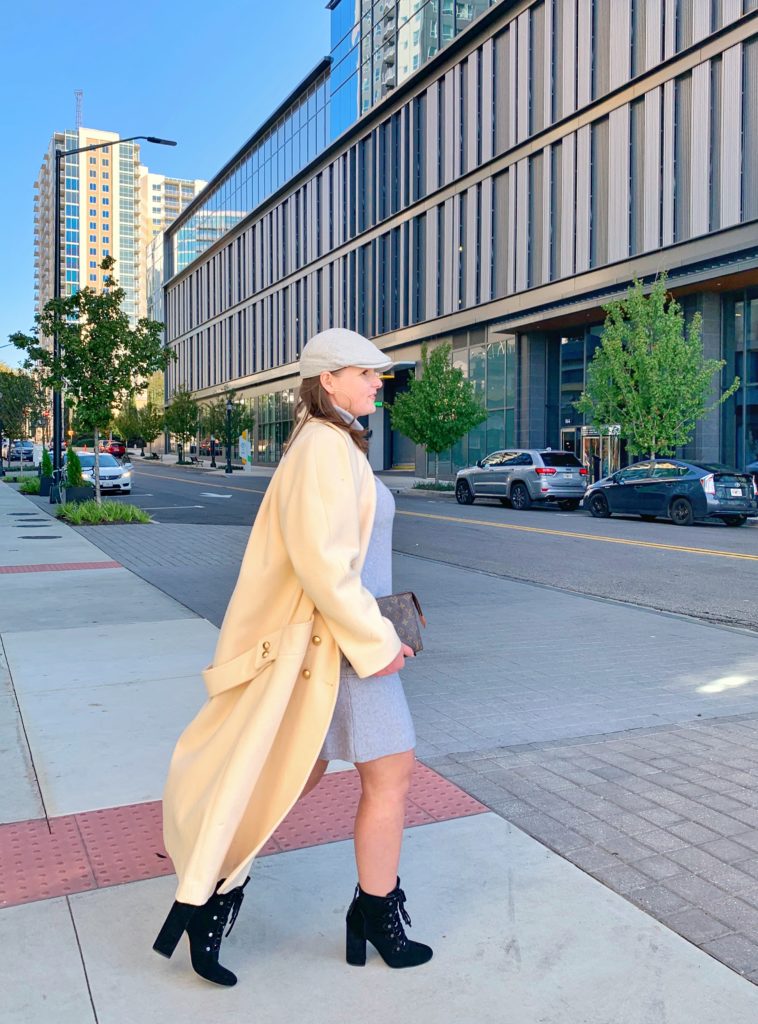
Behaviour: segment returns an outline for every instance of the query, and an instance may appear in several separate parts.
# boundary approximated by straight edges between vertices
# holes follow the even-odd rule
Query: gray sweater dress
[[[361,679],[357,676],[349,662],[342,656],[338,696],[332,720],[320,755],[320,759],[362,762],[413,749],[416,742],[415,731],[399,674]],[[375,518],[361,577],[363,586],[376,597],[389,595],[392,591],[392,530],[395,508],[393,496],[386,486],[376,477],[377,498]]]

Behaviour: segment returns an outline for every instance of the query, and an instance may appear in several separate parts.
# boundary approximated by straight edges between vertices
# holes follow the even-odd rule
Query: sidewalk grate
[[[51,832],[43,819],[0,825],[0,907],[12,906],[82,891],[172,874],[174,868],[163,847],[161,804],[156,801],[85,812],[50,820]],[[360,782],[357,770],[327,774],[314,792],[297,804],[262,851],[261,856],[349,839],[353,833],[353,824],[360,794]],[[488,808],[427,767],[417,762],[411,786],[405,825],[409,827],[486,812]]]

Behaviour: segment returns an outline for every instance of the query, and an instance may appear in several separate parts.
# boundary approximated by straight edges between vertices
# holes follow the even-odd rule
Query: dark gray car
[[[719,464],[685,462],[677,459],[659,459],[639,462],[593,484],[586,494],[584,505],[595,518],[606,518],[615,513],[640,516],[643,520],[652,521],[659,517],[670,518],[676,525],[687,526],[698,520],[718,518],[731,527],[741,526],[758,513],[755,485],[750,476]]]
[[[578,508],[587,487],[588,471],[573,453],[549,449],[509,449],[493,452],[474,466],[457,472],[455,493],[459,504],[471,504],[479,497],[497,498],[505,505],[510,505],[517,510],[525,510],[535,503],[554,503],[566,511]]]

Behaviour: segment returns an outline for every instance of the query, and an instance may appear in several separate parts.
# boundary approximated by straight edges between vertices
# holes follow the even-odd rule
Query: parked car
[[[746,472],[752,476],[758,489],[758,460],[750,463],[746,467]]]
[[[472,504],[478,497],[494,497],[518,510],[526,510],[534,503],[554,503],[564,510],[572,510],[578,508],[587,487],[588,471],[573,453],[549,449],[509,449],[494,452],[477,462],[476,466],[460,470],[456,476],[455,495],[460,504]]]
[[[99,466],[100,486],[102,492],[111,491],[130,495],[132,482],[131,464],[121,462],[109,453],[99,453]],[[85,452],[78,455],[82,468],[82,475],[85,481],[94,483],[95,454]]]
[[[32,441],[15,441],[10,445],[9,461],[32,462],[34,446]]]
[[[656,459],[637,463],[595,483],[588,490],[583,504],[596,518],[606,518],[614,513],[638,515],[647,522],[660,517],[670,518],[676,525],[687,526],[696,521],[717,518],[732,527],[743,526],[749,517],[758,515],[755,484],[751,476],[719,464],[686,462],[675,459]]]
[[[117,458],[123,458],[126,454],[126,446],[122,440],[114,438],[109,439],[111,440],[106,440],[103,445],[102,450],[112,455]]]

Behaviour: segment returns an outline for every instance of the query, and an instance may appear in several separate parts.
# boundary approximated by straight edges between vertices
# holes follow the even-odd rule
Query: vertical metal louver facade
[[[416,353],[419,342],[511,317],[540,319],[539,309],[654,269],[683,265],[742,245],[745,229],[758,218],[758,0],[501,0],[360,119],[353,127],[166,284],[167,339],[178,355],[168,373],[168,394],[183,384],[205,395],[230,385],[255,393],[291,373],[305,339],[328,325],[342,325],[366,332],[394,351]],[[192,215],[192,207],[170,228],[168,241]],[[241,149],[219,175],[245,158]]]

